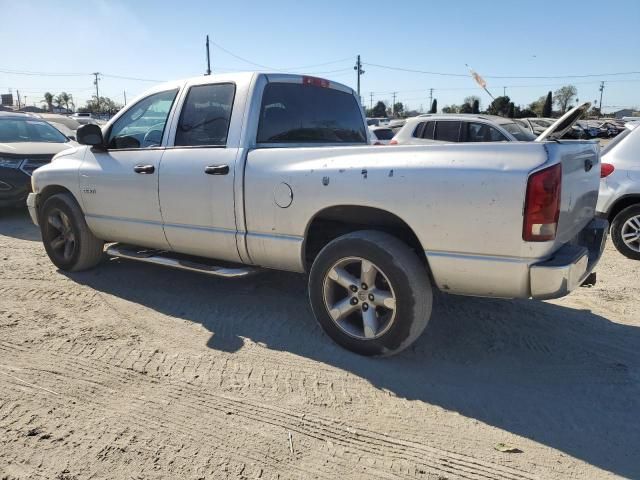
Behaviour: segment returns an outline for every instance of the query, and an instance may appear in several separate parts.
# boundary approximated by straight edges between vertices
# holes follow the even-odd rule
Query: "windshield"
[[[601,150],[601,156],[602,156],[606,154],[610,151],[622,140],[631,133],[632,130],[625,128],[625,130],[619,134]]]
[[[526,131],[521,127],[515,123],[505,123],[500,125],[503,128],[519,141],[533,141],[536,137],[530,133]]]
[[[67,142],[69,140],[56,129],[44,121],[33,119],[7,118],[5,119],[0,119],[0,142],[5,143],[30,142],[61,143]]]

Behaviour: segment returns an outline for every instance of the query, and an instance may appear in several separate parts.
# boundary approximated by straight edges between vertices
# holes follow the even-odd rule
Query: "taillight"
[[[389,145],[397,145],[398,143],[398,141],[394,139],[392,139],[389,143]]]
[[[523,240],[534,242],[547,241],[555,239],[559,217],[561,196],[562,168],[560,163],[553,166],[537,172],[531,175],[528,180],[524,212]]]
[[[607,163],[602,163],[601,165],[601,169],[600,178],[604,178],[608,176],[613,173],[615,169],[614,165]]]
[[[316,77],[308,76],[304,76],[303,75],[302,80],[303,85],[309,85],[319,87],[327,88],[330,86],[330,82],[328,80]]]

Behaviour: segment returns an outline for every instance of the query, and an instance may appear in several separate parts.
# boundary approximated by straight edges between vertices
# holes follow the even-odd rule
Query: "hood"
[[[541,134],[534,141],[539,142],[551,139],[558,139],[571,129],[575,122],[579,120],[588,110],[591,106],[589,101],[577,106],[566,113],[557,120]]]
[[[4,153],[8,154],[19,155],[54,155],[62,151],[73,148],[75,145],[70,142],[66,143],[29,142],[14,142],[12,143],[0,143],[0,154]]]

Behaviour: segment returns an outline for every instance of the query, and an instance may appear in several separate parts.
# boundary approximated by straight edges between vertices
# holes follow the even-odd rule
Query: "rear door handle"
[[[213,175],[227,175],[229,172],[229,166],[225,164],[226,165],[217,165],[207,166],[204,170],[206,174]]]
[[[152,165],[138,165],[134,166],[134,172],[141,174],[153,174],[155,171],[155,167]]]

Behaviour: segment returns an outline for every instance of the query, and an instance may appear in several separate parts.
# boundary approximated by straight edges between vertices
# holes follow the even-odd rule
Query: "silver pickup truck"
[[[160,85],[137,98],[105,126],[87,125],[77,130],[80,147],[58,154],[50,164],[35,171],[27,204],[34,222],[40,226],[45,249],[53,263],[62,270],[79,271],[98,265],[108,242],[107,255],[226,277],[242,277],[266,268],[308,273],[309,295],[315,316],[328,335],[344,347],[365,355],[390,355],[410,345],[425,328],[432,312],[432,289],[454,294],[509,298],[552,298],[565,295],[585,281],[602,254],[608,222],[594,219],[600,172],[598,145],[589,141],[553,141],[553,135],[569,127],[579,112],[572,112],[537,142],[484,143],[386,147],[369,146],[366,122],[356,95],[349,87],[319,78],[288,74],[245,73],[199,77]]]

